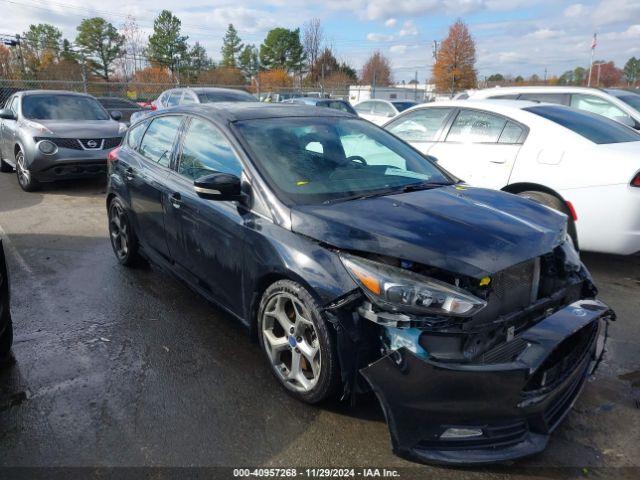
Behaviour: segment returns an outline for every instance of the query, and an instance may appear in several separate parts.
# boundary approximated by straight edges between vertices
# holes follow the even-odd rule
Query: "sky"
[[[77,24],[85,17],[101,15],[119,28],[129,15],[133,16],[146,34],[151,32],[154,17],[164,8],[170,10],[182,20],[184,34],[189,35],[189,43],[200,42],[214,60],[220,58],[221,40],[228,24],[233,22],[244,42],[259,45],[269,29],[278,26],[297,28],[313,17],[321,19],[327,43],[332,46],[337,57],[360,69],[372,51],[379,50],[391,60],[395,81],[408,81],[416,75],[421,83],[429,78],[433,61],[433,41],[445,39],[449,26],[459,18],[466,22],[476,42],[479,79],[494,73],[529,76],[534,73],[543,78],[546,68],[548,76],[558,75],[577,66],[588,66],[593,32],[599,33],[595,59],[612,60],[621,68],[630,56],[640,57],[640,0],[583,0],[579,2],[558,0],[179,0],[42,0],[0,0],[0,35],[24,32],[30,24],[44,22],[55,24],[70,40],[75,38]]]

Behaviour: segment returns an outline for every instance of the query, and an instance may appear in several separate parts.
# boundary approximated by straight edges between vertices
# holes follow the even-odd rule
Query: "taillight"
[[[153,111],[157,110],[157,105],[155,103],[151,103],[150,105],[150,109]]]
[[[112,162],[116,160],[120,149],[119,145],[118,147],[117,147],[110,151],[107,157],[108,162]]]
[[[574,220],[572,221],[577,221],[578,219],[577,214],[574,207],[570,201],[565,201],[565,202],[570,213],[571,217]]]
[[[640,187],[640,172],[638,172],[632,180],[631,182],[631,186],[638,187]]]

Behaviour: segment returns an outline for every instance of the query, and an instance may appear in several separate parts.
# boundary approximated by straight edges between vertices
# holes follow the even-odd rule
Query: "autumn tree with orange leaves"
[[[450,28],[447,38],[443,40],[437,53],[436,61],[433,68],[433,75],[437,90],[441,92],[449,92],[453,94],[458,91],[475,87],[477,82],[475,66],[476,58],[475,43],[465,23],[458,19]]]

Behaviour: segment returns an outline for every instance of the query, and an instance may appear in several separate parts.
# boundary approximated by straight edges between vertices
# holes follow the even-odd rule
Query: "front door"
[[[207,120],[193,116],[185,130],[174,171],[168,180],[171,190],[168,194],[167,237],[171,254],[176,263],[187,272],[193,282],[208,293],[223,306],[234,312],[240,312],[243,262],[245,248],[244,223],[241,209],[235,201],[218,201],[201,198],[194,191],[193,182],[200,177],[218,172],[230,173],[241,177],[243,168],[230,143],[217,127]]]
[[[461,109],[442,142],[435,143],[427,152],[438,159],[438,163],[453,174],[471,185],[486,188],[500,189],[507,184],[525,134],[524,128],[518,124],[502,116],[479,110],[471,109]]]
[[[4,119],[0,119],[0,157],[9,160],[13,163],[15,160],[13,148],[15,141],[15,131],[17,127],[17,120]],[[19,98],[20,97],[14,96],[8,101],[7,100],[6,108],[12,111],[17,119]]]

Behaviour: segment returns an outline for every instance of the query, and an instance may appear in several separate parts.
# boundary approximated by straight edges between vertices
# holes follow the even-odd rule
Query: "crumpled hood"
[[[123,135],[118,133],[119,129],[119,122],[114,120],[92,121],[51,120],[34,120],[34,122],[44,126],[48,129],[53,132],[53,135],[43,132],[38,136],[53,136],[63,138],[112,138],[121,136]]]
[[[566,217],[532,201],[502,192],[463,186],[451,186],[427,190],[348,201],[325,205],[305,205],[292,208],[292,230],[340,249],[366,252],[404,259],[439,268],[455,273],[477,277],[493,274],[510,266],[546,253],[564,241]]]

